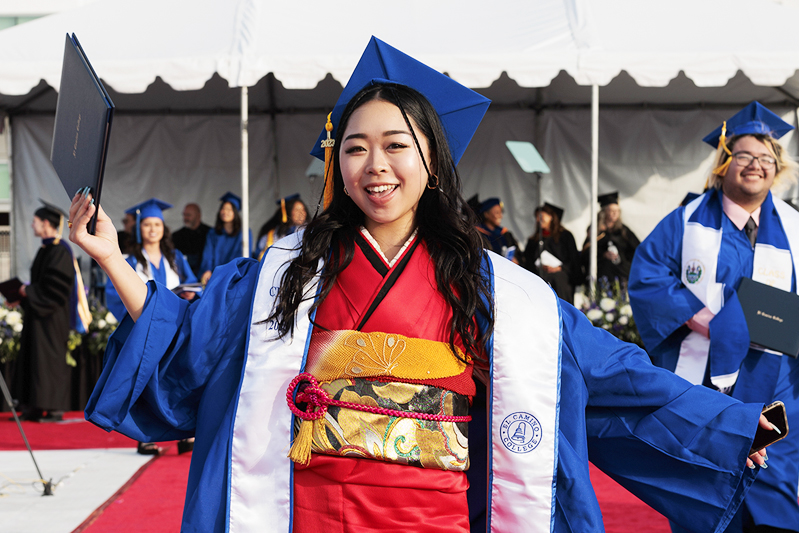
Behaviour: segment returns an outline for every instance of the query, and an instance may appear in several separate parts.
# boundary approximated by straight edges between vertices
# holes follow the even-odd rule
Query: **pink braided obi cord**
[[[400,417],[442,422],[471,422],[472,416],[454,416],[413,412],[357,404],[333,399],[326,391],[319,386],[317,380],[311,375],[307,373],[302,373],[293,379],[288,388],[286,396],[288,405],[293,414],[303,420],[319,420],[326,414],[329,405],[393,417]],[[303,382],[308,382],[309,386],[305,387],[294,396],[294,390]],[[295,403],[307,403],[306,411],[301,411]]]

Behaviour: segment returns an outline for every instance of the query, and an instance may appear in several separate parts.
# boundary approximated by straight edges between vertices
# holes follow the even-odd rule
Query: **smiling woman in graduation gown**
[[[163,210],[171,208],[170,204],[154,198],[129,209],[125,212],[136,217],[135,240],[130,247],[130,253],[126,260],[144,282],[153,280],[171,290],[184,283],[194,283],[198,281],[183,254],[172,246],[169,236],[169,229],[164,225]],[[108,280],[106,284],[106,305],[113,315],[121,320],[126,314],[126,310],[114,285]],[[186,292],[183,296],[191,299],[195,294]],[[157,257],[157,261],[152,258],[151,254]]]
[[[482,492],[484,528],[497,532],[581,532],[602,530],[601,515],[588,473],[589,458],[660,512],[699,531],[712,531],[728,522],[755,475],[745,465],[761,406],[746,405],[691,384],[651,365],[643,352],[593,327],[575,308],[560,302],[542,280],[491,252],[483,252],[472,221],[457,218],[465,208],[454,169],[488,103],[485,99],[373,38],[329,122],[336,146],[328,208],[306,228],[269,249],[261,263],[243,258],[218,268],[199,302],[188,304],[152,281],[142,288],[113,254],[103,263],[132,311],[110,340],[105,368],[86,410],[88,420],[147,441],[197,436],[181,526],[184,531],[442,531],[469,531],[471,509],[467,509],[467,471],[492,472],[488,480],[472,482],[472,489]],[[478,293],[455,295],[439,285],[441,247],[453,243],[432,233],[454,222],[464,229],[459,242],[472,253],[468,260]],[[487,426],[467,423],[476,378],[487,385],[488,453],[469,457],[472,435]],[[319,263],[305,245],[320,236],[340,208],[361,217],[344,226]],[[74,225],[72,238],[97,257],[109,249],[102,237],[110,222],[100,211],[97,238]],[[75,197],[71,212],[79,223],[95,211],[86,199]],[[462,110],[479,109],[477,117],[442,113],[435,110],[454,103]],[[304,272],[309,280],[294,287],[306,298],[280,298]],[[282,321],[276,306],[295,305],[291,321]],[[386,82],[382,64],[401,65]],[[448,296],[475,307],[457,310]],[[467,320],[459,329],[452,326],[456,316]]]
[[[217,266],[227,263],[236,258],[242,257],[242,241],[240,212],[241,208],[241,199],[230,191],[220,198],[221,204],[218,212],[215,226],[207,234],[200,269],[203,273],[201,277],[202,282],[206,283]],[[251,256],[253,246],[252,231],[249,235],[249,251],[245,257]]]

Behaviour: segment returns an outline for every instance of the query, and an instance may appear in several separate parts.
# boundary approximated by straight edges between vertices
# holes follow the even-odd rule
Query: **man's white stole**
[[[695,211],[706,202],[708,194],[718,194],[718,203],[721,204],[721,191],[704,194],[687,205],[684,212],[684,229],[682,242],[681,271],[681,281],[715,316],[724,305],[724,284],[717,281],[717,265],[721,247],[723,232],[721,221],[722,213],[717,222],[709,226],[690,220]],[[779,248],[767,242],[762,242],[760,233],[755,246],[752,279],[787,291],[791,290],[792,275],[795,271],[792,256],[799,252],[799,214],[783,201],[772,196],[772,201],[780,220],[774,220],[771,213],[761,210],[761,225],[764,217],[772,217],[772,232],[782,232],[787,239],[789,249]],[[701,384],[704,379],[711,341],[702,334],[691,331],[682,342],[675,373],[694,384]],[[712,377],[713,384],[722,390],[727,390],[736,382],[738,374],[736,370],[728,374]],[[784,226],[795,230],[783,232]]]
[[[550,532],[553,524],[557,462],[558,412],[560,374],[561,324],[557,300],[550,288],[537,277],[494,254],[488,253],[493,274],[496,314],[492,347],[489,415],[491,427],[489,451],[489,532]],[[292,416],[286,404],[286,390],[290,382],[304,367],[312,327],[308,314],[313,298],[304,301],[298,310],[293,339],[278,339],[273,323],[262,323],[271,312],[287,262],[296,255],[302,236],[300,232],[284,239],[270,249],[263,259],[253,302],[247,351],[232,435],[229,486],[228,524],[230,533],[270,531],[290,532],[292,522],[292,462],[287,458],[292,436]],[[319,287],[317,279],[308,286],[306,294],[313,297]]]

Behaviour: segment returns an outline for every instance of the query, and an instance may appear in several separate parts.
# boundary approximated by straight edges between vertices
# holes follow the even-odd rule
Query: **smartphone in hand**
[[[758,426],[752,446],[749,455],[754,453],[786,437],[789,431],[785,407],[782,401],[776,401],[764,408],[762,413],[778,430],[768,430]]]

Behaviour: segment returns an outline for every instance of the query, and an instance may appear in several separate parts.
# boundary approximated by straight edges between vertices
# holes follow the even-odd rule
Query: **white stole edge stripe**
[[[787,238],[794,268],[793,269],[793,276],[795,280],[795,291],[799,295],[799,274],[797,274],[796,263],[797,254],[799,254],[799,213],[788,204],[772,194],[772,200],[782,225],[782,229]],[[790,291],[790,287],[786,290]]]
[[[558,414],[561,332],[559,306],[553,290],[538,277],[489,251],[494,273],[495,321],[491,364],[492,384],[491,388],[490,483],[489,529],[492,533],[532,532],[550,532],[553,524],[557,458]],[[503,422],[514,419],[516,412],[531,415],[540,423],[542,438],[535,448],[525,453],[512,452],[503,442]],[[536,336],[531,343],[531,336],[518,333],[535,328]]]
[[[234,419],[231,446],[228,531],[232,533],[259,532],[267,528],[272,531],[291,531],[293,465],[287,456],[292,434],[292,416],[286,404],[285,395],[289,383],[301,371],[311,325],[308,313],[314,299],[305,300],[298,309],[293,339],[277,340],[273,324],[254,325],[269,316],[274,303],[276,289],[288,262],[296,253],[293,247],[301,245],[302,231],[282,241],[280,248],[272,247],[263,259],[253,301],[247,350]],[[317,286],[319,280],[313,280],[309,287]],[[274,273],[270,280],[268,272]]]

